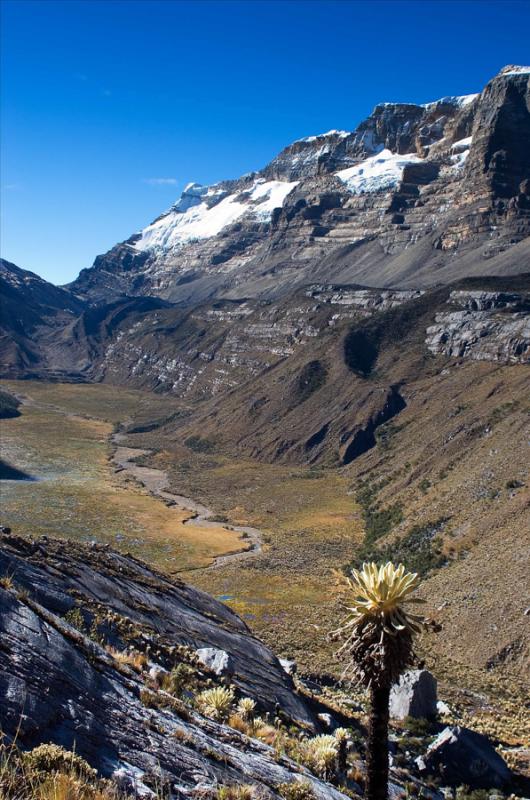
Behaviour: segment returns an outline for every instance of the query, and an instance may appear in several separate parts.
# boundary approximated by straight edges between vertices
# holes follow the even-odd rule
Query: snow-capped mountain
[[[464,275],[517,273],[529,267],[528,238],[530,231],[530,134],[529,67],[510,66],[503,69],[479,94],[446,97],[424,104],[382,103],[352,132],[333,130],[294,141],[259,172],[206,187],[189,183],[179,200],[159,218],[94,262],[93,268],[83,271],[71,289],[92,301],[110,300],[125,295],[153,295],[181,303],[213,297],[269,296],[316,280],[398,287],[419,287],[454,280]]]

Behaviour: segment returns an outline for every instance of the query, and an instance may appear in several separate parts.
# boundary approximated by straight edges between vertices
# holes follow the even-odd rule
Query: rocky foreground
[[[318,702],[293,679],[273,653],[253,636],[242,621],[224,605],[204,593],[155,572],[137,560],[94,543],[85,546],[45,537],[34,541],[3,531],[0,541],[0,719],[5,748],[14,742],[21,751],[33,750],[33,762],[57,763],[57,751],[33,748],[48,742],[73,751],[113,785],[134,796],[151,797],[162,789],[165,797],[230,797],[225,792],[245,787],[249,797],[319,798],[330,799],[363,794],[362,729],[357,721]],[[454,786],[469,774],[477,786],[508,789],[514,777],[484,737],[457,728],[446,728],[421,757],[407,764],[394,744],[392,798],[404,795],[406,786],[433,798],[439,790],[423,781],[429,775]],[[396,715],[428,713],[436,699],[432,679],[412,677],[396,690],[393,701]],[[214,699],[224,695],[225,706]],[[329,733],[318,735],[325,725]]]

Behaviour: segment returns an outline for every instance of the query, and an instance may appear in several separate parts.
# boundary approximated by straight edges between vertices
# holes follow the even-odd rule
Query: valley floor
[[[86,541],[95,540],[142,558],[170,573],[207,566],[214,558],[248,547],[238,533],[219,526],[184,524],[194,515],[180,506],[168,506],[152,495],[112,463],[110,438],[117,421],[138,410],[143,402],[163,404],[157,397],[147,398],[144,393],[99,386],[79,386],[22,382],[11,382],[5,387],[25,398],[20,417],[2,421],[2,459],[28,476],[28,480],[3,480],[1,486],[3,522],[21,534],[60,536]]]

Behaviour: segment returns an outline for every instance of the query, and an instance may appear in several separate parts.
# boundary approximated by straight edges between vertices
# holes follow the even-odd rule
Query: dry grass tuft
[[[146,667],[148,663],[148,659],[145,654],[135,650],[129,651],[120,651],[109,645],[106,648],[110,655],[121,665],[127,665],[133,668],[136,672],[141,673]]]

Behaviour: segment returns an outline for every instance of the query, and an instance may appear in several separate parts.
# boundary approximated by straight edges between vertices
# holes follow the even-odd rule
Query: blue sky
[[[476,92],[506,63],[529,63],[530,2],[443,1],[439,2],[259,1],[196,0],[192,2],[125,0],[2,0],[2,256],[56,283],[68,282],[98,254],[150,222],[174,201],[188,180],[210,183],[260,168],[291,140],[333,128],[352,130],[380,100],[426,102],[443,95]]]

